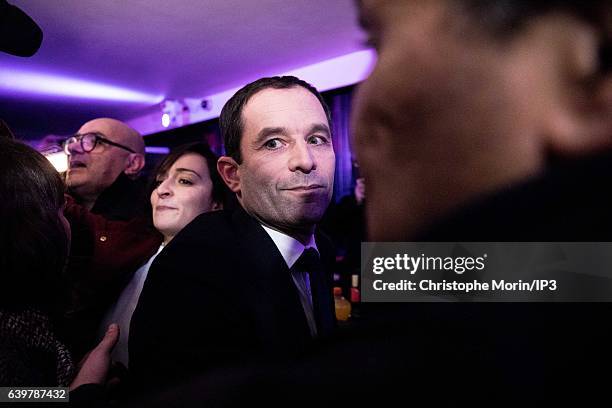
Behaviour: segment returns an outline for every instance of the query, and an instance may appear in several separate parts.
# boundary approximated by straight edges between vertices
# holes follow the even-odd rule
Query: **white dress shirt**
[[[291,269],[306,248],[313,248],[318,251],[313,234],[310,239],[307,245],[304,245],[293,237],[268,227],[262,224],[262,226],[274,242],[291,272],[292,279],[298,290],[300,299],[308,324],[312,336],[316,337],[317,333],[316,322],[314,315],[313,303],[308,272],[307,273]]]
[[[136,307],[151,264],[164,247],[163,242],[157,252],[142,266],[135,272],[130,281],[123,290],[116,303],[109,308],[105,316],[99,329],[101,339],[111,323],[118,323],[120,330],[120,336],[112,354],[112,359],[121,362],[127,367],[129,362],[128,357],[128,349],[129,329],[132,316]]]

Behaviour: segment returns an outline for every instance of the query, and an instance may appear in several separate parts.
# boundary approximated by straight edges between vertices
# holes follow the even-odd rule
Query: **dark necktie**
[[[306,248],[296,263],[295,266],[308,273],[309,277],[313,306],[313,310],[319,336],[330,334],[334,327],[333,310],[331,303],[331,292],[326,282],[324,270],[318,252],[313,248]]]

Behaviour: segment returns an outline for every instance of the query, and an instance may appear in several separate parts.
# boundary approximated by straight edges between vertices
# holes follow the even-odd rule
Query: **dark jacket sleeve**
[[[233,275],[235,260],[228,259],[223,248],[223,238],[217,247],[202,236],[215,236],[214,231],[200,231],[197,220],[189,225],[157,256],[150,269],[131,323],[129,341],[130,369],[136,388],[143,389],[171,385],[216,366],[240,359],[240,352],[248,349],[250,345],[244,334],[254,332],[242,305],[240,279]]]

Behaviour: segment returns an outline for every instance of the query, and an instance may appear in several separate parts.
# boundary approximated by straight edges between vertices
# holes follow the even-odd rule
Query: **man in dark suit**
[[[368,193],[367,218],[371,241],[612,241],[612,196],[609,185],[612,175],[612,76],[611,72],[612,6],[609,1],[526,0],[360,0],[360,19],[379,55],[370,77],[361,85],[354,107],[354,144]],[[224,407],[265,402],[266,406],[388,406],[425,400],[427,406],[474,406],[474,400],[526,402],[564,400],[583,401],[598,397],[609,398],[609,379],[599,368],[611,366],[611,303],[448,303],[362,304],[368,325],[354,333],[345,333],[283,367],[269,366],[245,384],[248,371],[235,366],[231,377],[225,370],[176,390],[156,405],[165,407],[180,396],[211,407],[220,398]]]
[[[438,0],[434,1],[360,0],[360,21],[379,54],[375,69],[360,88],[354,106],[354,145],[368,192],[367,221],[371,241],[471,242],[502,241],[612,241],[612,194],[608,186],[612,177],[612,73],[611,69],[612,5],[609,1]],[[388,349],[420,350],[427,359],[396,361],[385,377],[390,383],[394,373],[402,375],[402,362],[420,374],[434,367],[446,379],[428,386],[445,390],[430,400],[473,399],[529,399],[534,394],[543,399],[592,398],[606,388],[596,365],[608,366],[612,360],[610,318],[612,307],[607,303],[464,303],[431,303],[381,304],[371,308],[371,318],[390,322],[383,333],[392,333],[391,327],[401,327],[405,334],[396,334]],[[606,253],[590,261],[605,266]],[[582,288],[574,284],[566,290],[580,293]],[[587,264],[581,281],[589,284]]]
[[[203,214],[183,229],[159,255],[151,268],[131,324],[130,339],[130,368],[139,386],[168,385],[211,368],[250,359],[294,355],[315,338],[323,337],[332,331],[334,324],[333,298],[325,266],[333,262],[333,252],[325,239],[315,232],[316,225],[321,218],[332,196],[335,159],[331,136],[329,110],[316,89],[295,77],[262,78],[245,86],[230,99],[222,110],[220,121],[227,154],[219,159],[218,169],[225,182],[236,195],[239,204],[235,210]]]

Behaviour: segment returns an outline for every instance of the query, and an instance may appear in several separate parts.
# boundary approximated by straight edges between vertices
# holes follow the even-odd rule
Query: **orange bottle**
[[[339,287],[334,287],[333,291],[334,295],[335,307],[335,311],[336,317],[338,321],[347,321],[351,314],[351,305],[349,301],[342,296],[342,289]]]

